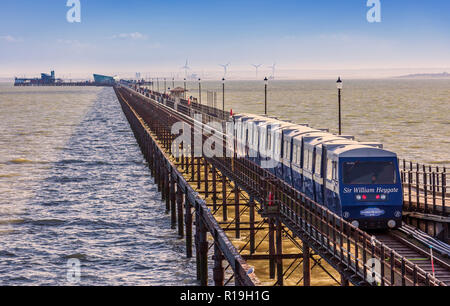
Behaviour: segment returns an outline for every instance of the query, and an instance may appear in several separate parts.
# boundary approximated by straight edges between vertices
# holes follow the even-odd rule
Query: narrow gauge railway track
[[[435,278],[425,262],[421,265],[409,260],[401,252],[407,255],[415,256],[420,254],[407,239],[394,241],[387,236],[381,235],[378,240],[350,224],[275,177],[269,172],[259,167],[250,161],[240,158],[212,158],[202,157],[232,180],[260,203],[262,207],[266,207],[268,193],[273,194],[279,207],[276,218],[280,219],[284,225],[312,249],[352,283],[356,285],[419,285],[446,286],[450,277],[450,270],[448,265],[440,265]],[[120,87],[119,90],[128,98],[135,109],[152,130],[163,138],[166,148],[170,148],[174,137],[171,133],[171,127],[174,123],[182,121],[192,127],[197,125],[192,117],[192,108],[185,105],[172,102],[164,103],[159,94],[147,97],[130,89]],[[225,123],[213,114],[202,113],[202,122],[208,122],[212,120]],[[372,257],[381,265],[378,274],[368,262]],[[377,275],[379,282],[368,281],[368,275]],[[188,162],[194,163],[195,158],[182,157]],[[215,135],[224,134],[215,130]]]
[[[381,233],[374,233],[375,239],[392,249],[393,249],[406,260],[413,262],[419,267],[428,273],[435,275],[436,278],[443,282],[448,286],[450,285],[450,263],[446,253],[445,256],[437,252],[433,252],[433,257],[432,259],[430,249],[427,249],[425,245],[413,239],[415,238],[407,235],[400,229]]]

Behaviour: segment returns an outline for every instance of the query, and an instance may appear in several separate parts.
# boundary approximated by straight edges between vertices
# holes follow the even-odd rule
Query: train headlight
[[[387,198],[388,197],[384,194],[383,194],[380,196],[381,200],[386,200]]]
[[[356,195],[356,199],[359,200],[363,199],[362,198],[362,196],[360,195]]]
[[[356,221],[354,221],[351,223],[354,227],[359,228],[359,224],[360,225],[358,221],[354,220]]]
[[[388,227],[392,229],[395,228],[396,224],[397,223],[393,220],[389,220],[387,226],[388,224]]]

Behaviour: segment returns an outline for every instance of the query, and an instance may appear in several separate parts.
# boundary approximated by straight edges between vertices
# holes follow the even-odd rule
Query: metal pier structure
[[[172,125],[180,122],[190,127],[194,138],[194,130],[199,128],[192,115],[197,114],[203,123],[214,122],[223,126],[230,114],[208,106],[165,95],[125,84],[116,86],[115,91],[165,203],[167,212],[171,215],[172,226],[186,242],[186,254],[188,258],[195,255],[197,264],[197,277],[201,285],[207,285],[212,264],[212,278],[217,286],[229,285],[232,281],[239,286],[278,285],[302,285],[307,286],[319,284],[311,275],[312,270],[329,278],[329,284],[364,286],[445,286],[450,284],[450,268],[446,245],[425,234],[417,233],[415,229],[409,228],[379,233],[367,233],[353,226],[250,161],[236,157],[197,157],[194,153],[194,148],[174,144],[175,137],[172,133]],[[402,179],[410,195],[427,193],[424,199],[428,199],[428,188],[409,179],[412,175],[403,171]],[[222,132],[201,127],[202,144],[213,134],[219,136]],[[447,213],[445,201],[446,190],[441,176],[441,208]],[[433,259],[424,241],[435,248]],[[418,213],[424,213],[410,201],[410,208]],[[175,157],[173,150],[183,152],[182,156]]]

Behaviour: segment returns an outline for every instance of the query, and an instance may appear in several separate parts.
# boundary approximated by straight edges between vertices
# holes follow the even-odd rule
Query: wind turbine
[[[188,75],[188,70],[192,69],[188,66],[188,59],[186,59],[186,62],[184,66],[180,68],[185,70],[185,76],[187,79]]]
[[[230,65],[230,63],[224,65],[220,64],[218,65],[222,67],[224,68],[224,78],[226,76],[228,68]]]
[[[273,81],[275,78],[275,73],[276,67],[276,63],[274,62],[272,66],[270,66],[268,67],[272,69],[272,76],[270,77]]]
[[[259,68],[263,65],[262,64],[256,65],[257,64],[252,64],[253,67],[255,67],[256,73],[256,79],[258,79],[258,72]]]

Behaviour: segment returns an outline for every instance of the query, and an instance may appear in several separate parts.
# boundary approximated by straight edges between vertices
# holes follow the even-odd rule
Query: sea
[[[0,91],[0,285],[47,285],[51,286],[74,285],[114,285],[151,286],[196,285],[195,260],[186,259],[184,243],[170,227],[170,221],[150,173],[112,88],[73,87],[69,88],[38,87],[18,88],[3,84]]]
[[[184,242],[170,227],[170,219],[145,162],[112,88],[80,87],[37,87],[15,88],[9,83],[0,83],[0,285],[164,285],[197,285],[195,259],[186,259]],[[342,95],[342,113],[343,133],[356,136],[357,140],[379,142],[405,159],[441,167],[450,165],[450,80],[416,80],[387,79],[383,80],[345,80]],[[268,85],[268,112],[270,116],[307,124],[315,128],[326,128],[335,133],[338,128],[338,105],[336,83],[331,80],[279,81],[271,80]],[[226,81],[225,86],[225,109],[238,113],[242,112],[262,114],[264,110],[264,83],[257,81]],[[202,82],[202,102],[222,107],[222,82]],[[198,82],[187,82],[190,96],[198,96]],[[183,82],[176,82],[175,86],[184,86]]]

